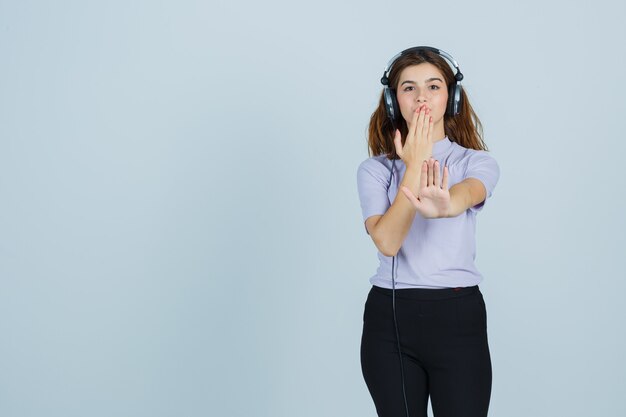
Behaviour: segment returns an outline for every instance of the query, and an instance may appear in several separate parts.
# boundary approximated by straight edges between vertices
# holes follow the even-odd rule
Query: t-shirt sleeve
[[[364,223],[370,217],[374,215],[384,215],[390,206],[387,190],[389,183],[390,172],[388,168],[377,160],[370,158],[360,164],[357,171],[357,185],[363,219]]]
[[[486,151],[478,150],[471,153],[468,162],[465,178],[476,178],[482,182],[486,189],[486,197],[484,201],[470,208],[474,212],[476,213],[482,210],[487,199],[492,196],[494,190],[500,175],[500,170],[497,161]]]

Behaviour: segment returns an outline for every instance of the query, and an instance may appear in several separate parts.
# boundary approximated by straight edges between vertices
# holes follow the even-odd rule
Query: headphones
[[[384,72],[381,82],[384,86],[384,99],[387,115],[395,129],[401,117],[400,109],[397,100],[395,89],[389,86],[389,77],[392,66],[399,57],[413,52],[426,51],[430,51],[435,53],[448,60],[456,69],[455,79],[456,83],[448,86],[448,102],[445,115],[452,117],[460,113],[462,102],[462,89],[461,82],[463,76],[457,63],[451,55],[442,50],[427,46],[419,46],[406,49],[393,57],[386,66]]]

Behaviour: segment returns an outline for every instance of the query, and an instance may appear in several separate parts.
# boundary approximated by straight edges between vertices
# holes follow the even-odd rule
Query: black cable
[[[394,323],[397,341],[398,347],[398,351],[400,362],[401,367],[402,387],[403,395],[405,404],[406,416],[410,417],[408,408],[408,404],[406,394],[405,381],[404,372],[399,333],[396,315],[395,296],[395,256],[392,256],[392,303]],[[391,185],[391,183],[395,169],[395,159],[393,159],[393,166],[392,168],[389,186]]]
[[[392,259],[392,299],[393,313],[395,328],[396,335],[398,346],[398,350],[401,368],[402,384],[403,395],[404,399],[406,412],[406,416],[409,417],[408,405],[407,401],[405,385],[405,381],[402,357],[398,327],[396,315],[395,302],[395,282],[394,273],[395,255]]]

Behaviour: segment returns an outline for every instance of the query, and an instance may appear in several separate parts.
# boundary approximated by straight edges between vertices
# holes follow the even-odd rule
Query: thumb
[[[418,197],[413,194],[409,188],[405,186],[401,186],[401,190],[405,195],[410,202],[412,203],[415,208],[421,208],[421,202]]]
[[[396,152],[399,156],[402,156],[402,150],[401,135],[399,130],[397,128],[395,131],[394,141]]]

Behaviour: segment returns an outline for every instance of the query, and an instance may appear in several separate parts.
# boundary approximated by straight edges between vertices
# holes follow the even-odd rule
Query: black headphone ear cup
[[[459,114],[463,108],[463,93],[462,95],[463,90],[462,86],[459,86],[458,89],[458,98],[457,105],[456,114]]]
[[[446,112],[446,116],[453,117],[455,114],[454,102],[456,91],[456,83],[453,84],[448,86],[448,98]]]
[[[392,90],[392,100],[394,111],[394,122],[396,126],[401,119],[401,115],[400,108],[398,103],[396,94],[395,90]]]
[[[400,118],[400,112],[399,107],[396,96],[395,90],[387,87],[385,87],[384,92],[384,98],[387,115],[390,120],[395,127]]]
[[[462,101],[462,87],[455,83],[449,87],[448,92],[448,102],[447,106],[446,115],[453,117],[460,113],[461,109]]]

